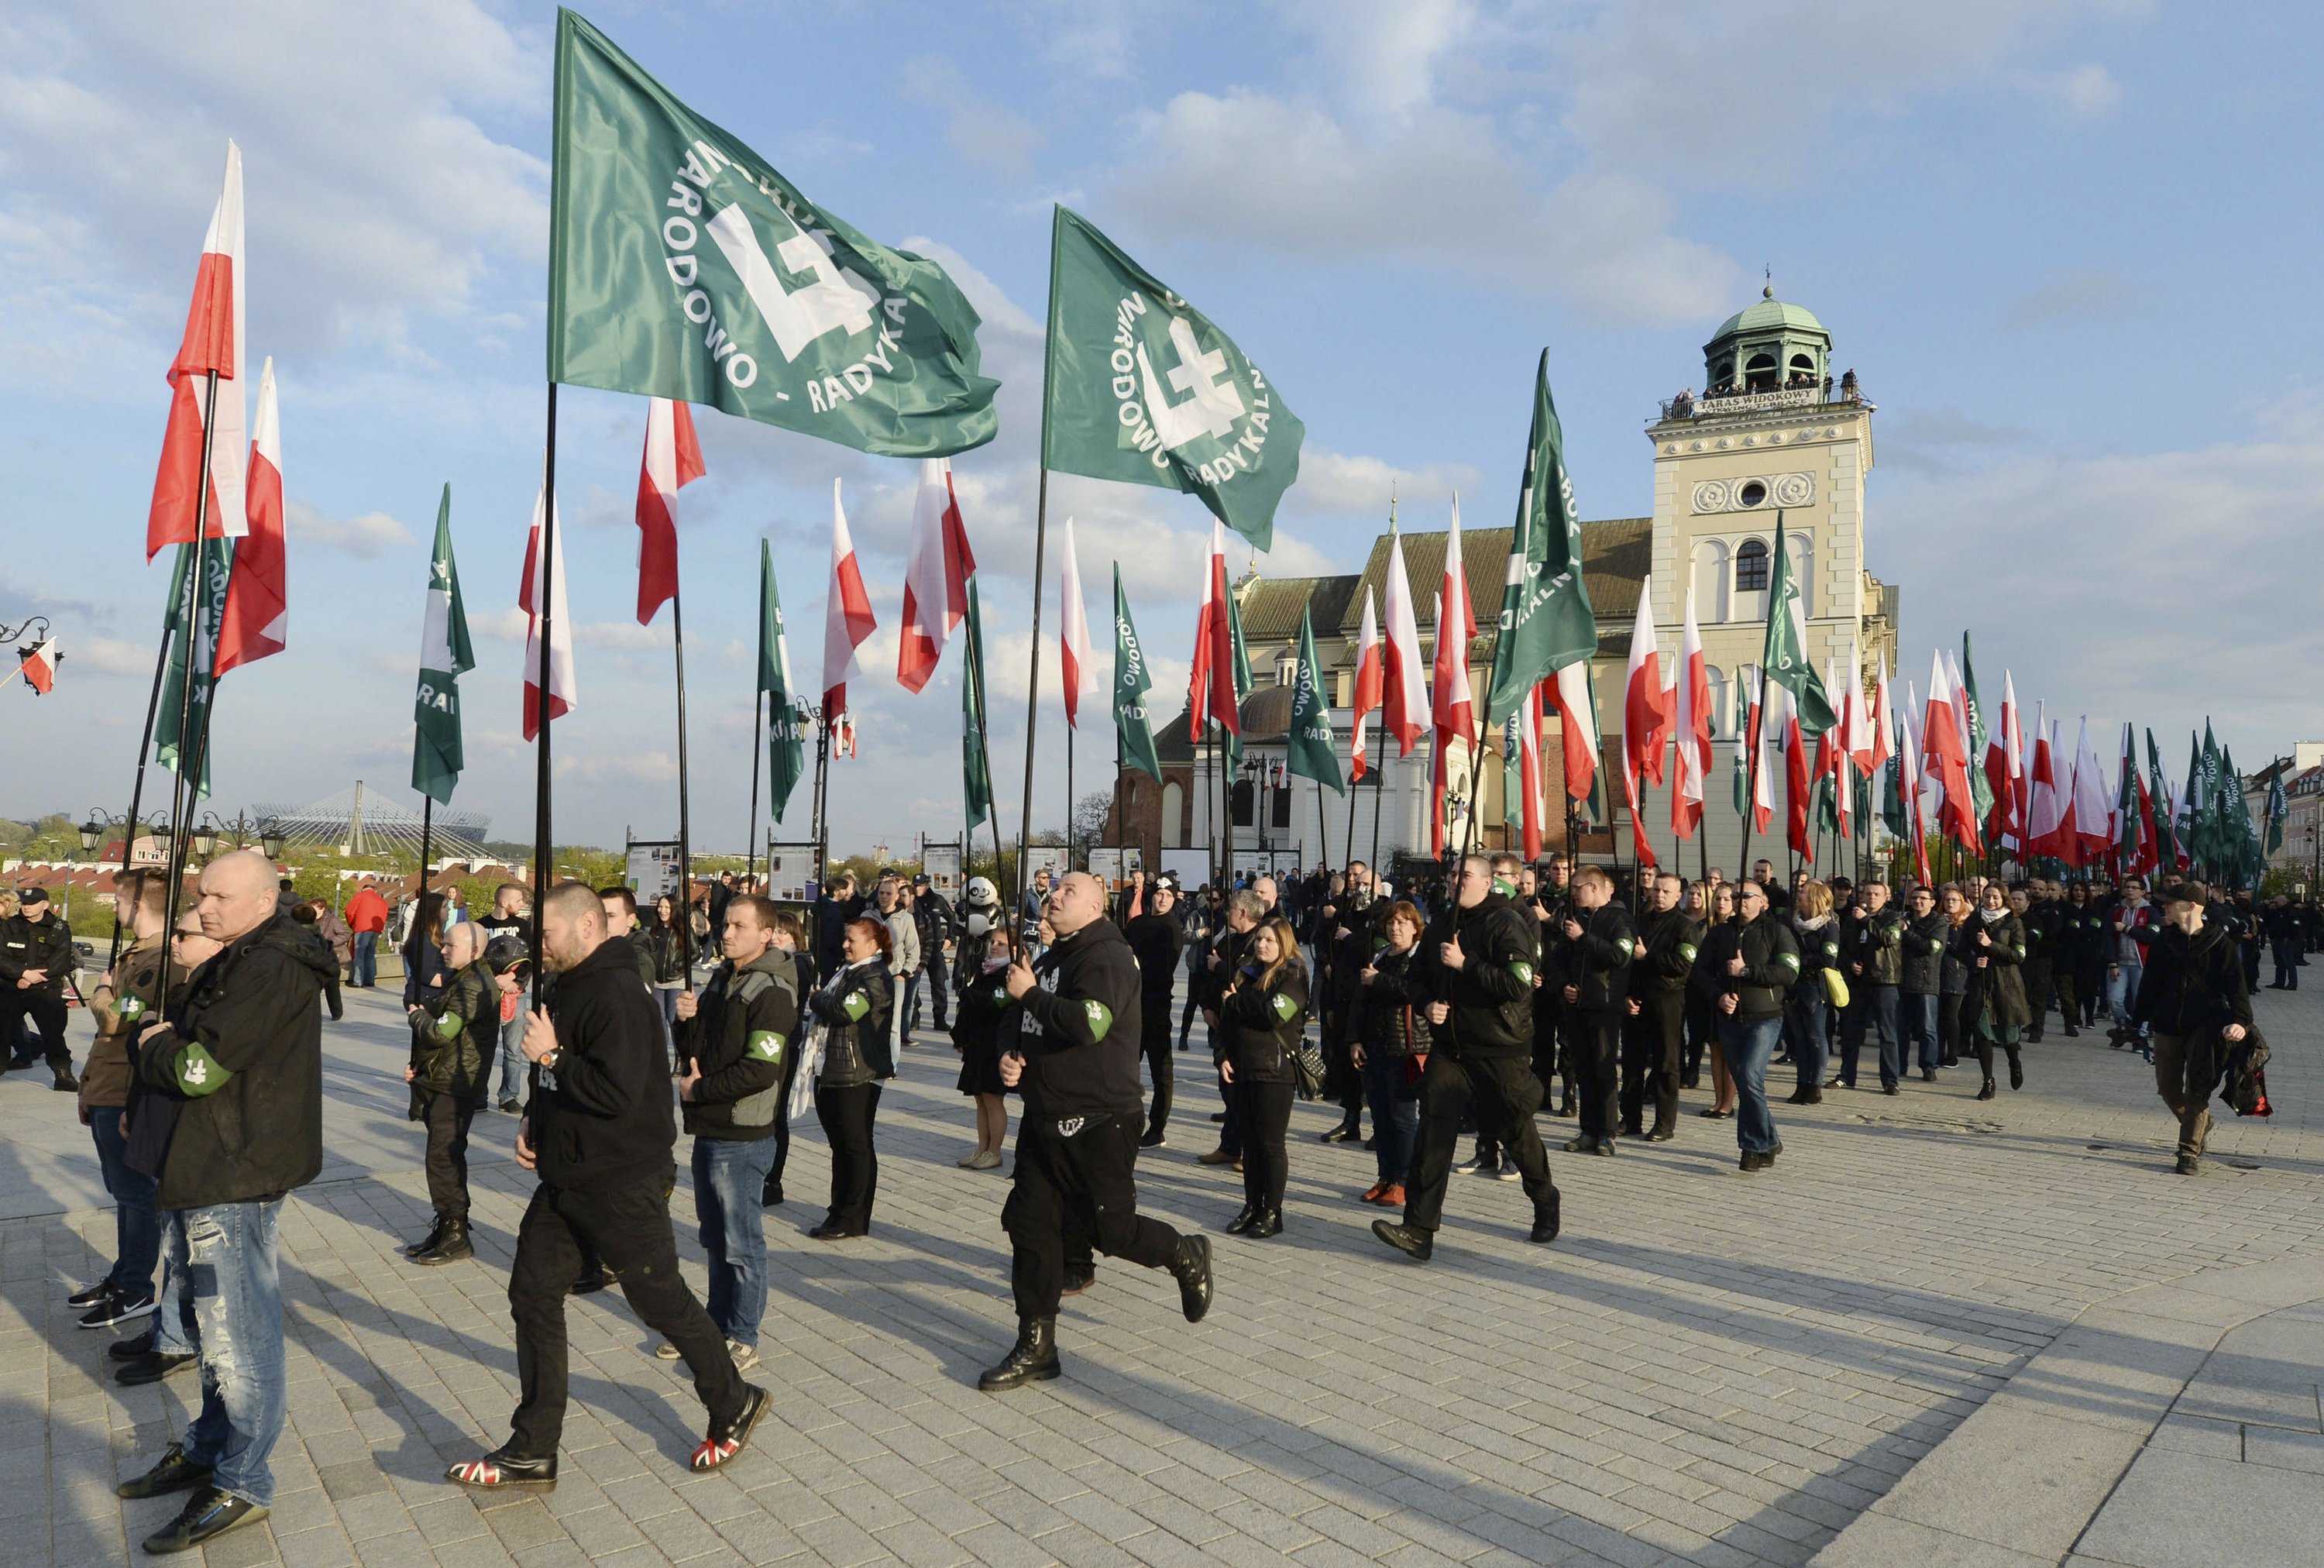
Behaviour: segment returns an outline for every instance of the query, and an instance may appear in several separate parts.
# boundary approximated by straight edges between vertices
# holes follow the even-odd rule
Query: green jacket
[[[492,1067],[497,1052],[500,1008],[499,991],[489,966],[480,959],[456,973],[420,1011],[410,1015],[412,1040],[410,1064],[414,1071],[410,1118],[420,1120],[427,1102],[437,1094],[450,1094],[480,1104],[487,1098]]]

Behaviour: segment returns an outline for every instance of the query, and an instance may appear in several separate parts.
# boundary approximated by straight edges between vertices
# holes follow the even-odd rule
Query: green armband
[[[1521,961],[1511,964],[1511,972],[1519,981],[1521,984],[1529,987],[1533,984],[1535,972],[1532,964]]]
[[[1298,1012],[1298,1005],[1286,994],[1278,992],[1272,999],[1272,1005],[1279,1019],[1287,1021]]]
[[[1800,959],[1796,954],[1787,952],[1776,955],[1775,961],[1778,964],[1788,968],[1796,973],[1800,967]]]
[[[1625,936],[1618,940],[1618,945],[1627,958],[1635,955],[1636,944],[1631,937]]]
[[[456,1015],[447,1013],[439,1017],[436,1021],[435,1032],[439,1038],[447,1041],[456,1039],[466,1027],[466,1021]]]
[[[860,990],[850,993],[843,1004],[843,1009],[851,1020],[859,1021],[868,1014],[871,1005],[867,995]]]
[[[178,1055],[174,1075],[181,1091],[190,1098],[203,1097],[222,1088],[234,1075],[217,1063],[199,1041],[188,1043]]]
[[[1112,1010],[1099,1001],[1090,1000],[1084,1002],[1084,1009],[1093,1041],[1102,1041],[1110,1031],[1113,1018]]]
[[[750,1054],[769,1062],[780,1062],[786,1044],[784,1037],[779,1032],[769,1030],[752,1031],[748,1038],[747,1049]]]

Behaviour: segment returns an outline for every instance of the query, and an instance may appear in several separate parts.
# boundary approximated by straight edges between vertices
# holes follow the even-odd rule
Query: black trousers
[[[867,1231],[877,1189],[878,1163],[872,1130],[881,1086],[875,1083],[845,1088],[817,1087],[815,1096],[816,1109],[831,1149],[832,1187],[828,1221],[853,1231]]]
[[[512,1445],[521,1456],[546,1458],[558,1451],[567,1397],[567,1296],[588,1247],[614,1272],[626,1300],[645,1325],[678,1347],[714,1425],[733,1421],[742,1414],[746,1391],[718,1328],[679,1277],[665,1182],[637,1182],[605,1192],[563,1192],[546,1185],[537,1188],[521,1224],[508,1289],[516,1337],[521,1396],[512,1421]]]
[[[1165,1130],[1175,1096],[1175,1073],[1171,1047],[1169,997],[1164,996],[1159,1006],[1143,1005],[1141,1009],[1141,1045],[1152,1086],[1151,1102],[1145,1131],[1154,1135]]]
[[[1675,1130],[1679,1104],[1679,1079],[1684,1001],[1683,992],[1651,992],[1640,998],[1640,1012],[1624,1019],[1622,1038],[1621,1125],[1626,1131],[1641,1127],[1646,1102],[1651,1098],[1655,1110],[1654,1129],[1668,1133]]]
[[[2032,1018],[2025,1035],[2027,1040],[2036,1042],[2042,1040],[2046,1014],[2051,1005],[2052,963],[2049,959],[2028,957],[2021,966],[2021,976]]]
[[[1170,1225],[1137,1213],[1134,1172],[1139,1134],[1132,1117],[1086,1118],[1066,1134],[1056,1121],[1028,1119],[1019,1125],[1011,1191],[1003,1209],[1002,1223],[1011,1241],[1011,1286],[1019,1319],[1054,1318],[1059,1309],[1069,1229],[1075,1241],[1145,1268],[1167,1268],[1178,1255],[1182,1238]]]
[[[1238,1082],[1233,1087],[1242,1134],[1245,1202],[1262,1213],[1280,1210],[1287,1180],[1286,1136],[1296,1087],[1290,1084]]]
[[[1580,1132],[1592,1138],[1611,1138],[1618,1128],[1621,1020],[1624,1014],[1571,1007],[1564,1010],[1562,1030],[1573,1078],[1578,1079]]]
[[[18,1066],[30,1063],[32,1055],[22,1039],[22,1021],[29,1017],[40,1034],[48,1066],[58,1072],[70,1071],[71,1056],[67,1036],[68,1009],[62,998],[36,992],[18,991],[12,987],[0,992],[0,1052],[5,1052]]]
[[[1526,1194],[1539,1210],[1555,1193],[1534,1118],[1542,1102],[1543,1086],[1524,1057],[1458,1060],[1441,1047],[1431,1054],[1419,1087],[1419,1138],[1404,1221],[1408,1227],[1432,1233],[1439,1227],[1455,1149],[1464,1116],[1474,1109],[1480,1139],[1491,1138],[1520,1169]]]
[[[780,1189],[790,1146],[790,1099],[799,1062],[799,1052],[794,1048],[787,1056],[779,1096],[774,1105],[774,1156],[763,1187],[768,1190]]]
[[[432,1209],[439,1217],[466,1221],[469,1211],[467,1149],[469,1130],[476,1108],[474,1102],[451,1093],[437,1093],[430,1096],[422,1109],[421,1121],[427,1130],[425,1169]]]
[[[1950,1066],[1957,1064],[1963,1041],[1961,1032],[1962,992],[1942,992],[1939,1000],[1941,1065]]]
[[[1716,1037],[1716,1011],[1710,1004],[1690,992],[1683,1000],[1684,1037],[1682,1063],[1682,1086],[1692,1087],[1699,1084],[1709,1045]]]
[[[925,989],[930,1000],[934,1029],[945,1032],[949,1027],[946,1018],[949,978],[947,965],[940,946],[924,961]]]

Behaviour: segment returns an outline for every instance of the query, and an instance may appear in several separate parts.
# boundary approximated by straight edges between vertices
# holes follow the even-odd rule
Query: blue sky
[[[1306,457],[1263,572],[1354,568],[1398,484],[1408,527],[1440,527],[1455,484],[1472,527],[1504,521],[1514,504],[1535,356],[1546,344],[1584,516],[1646,512],[1654,400],[1702,382],[1700,345],[1761,282],[1816,310],[1879,406],[1868,517],[1872,569],[1904,587],[1904,665],[1971,626],[1988,694],[2005,666],[2054,713],[2154,725],[2173,767],[2206,713],[2247,766],[2319,729],[2305,680],[2323,650],[2310,603],[2324,479],[2311,94],[2319,25],[2306,6],[2191,7],[2145,0],[1958,0],[1946,7],[1801,0],[1720,5],[1282,0],[1276,4],[649,5],[607,0],[585,13],[671,88],[868,234],[938,256],[984,312],[986,369],[1002,378],[1001,438],[955,461],[995,644],[995,767],[1004,802],[1019,781],[1048,205],[1074,205],[1238,338],[1308,426]],[[228,136],[247,163],[251,354],[277,359],[292,530],[290,651],[227,678],[217,718],[217,798],[228,807],[404,783],[428,534],[446,480],[481,667],[464,682],[470,766],[455,803],[530,835],[531,763],[517,735],[520,644],[511,608],[539,463],[552,7],[471,4],[9,4],[0,26],[0,621],[49,613],[69,654],[54,697],[2,692],[0,814],[124,805],[165,577],[139,557],[172,351]],[[834,842],[847,849],[947,834],[959,815],[954,664],[917,700],[889,679],[914,469],[705,413],[707,476],[681,498],[697,838],[716,848],[742,843],[756,538],[772,537],[802,678],[816,669],[831,478],[841,477],[883,630],[868,650],[860,757],[835,773]],[[675,820],[667,623],[635,627],[633,495],[643,403],[574,389],[562,394],[559,481],[579,641],[580,708],[560,733],[560,839],[666,834]],[[1086,588],[1102,621],[1109,562],[1120,558],[1164,688],[1182,684],[1205,514],[1192,497],[1060,479],[1051,517],[1077,516]],[[1043,765],[1036,822],[1062,819],[1063,770]],[[1102,782],[1103,732],[1083,747],[1082,789]]]

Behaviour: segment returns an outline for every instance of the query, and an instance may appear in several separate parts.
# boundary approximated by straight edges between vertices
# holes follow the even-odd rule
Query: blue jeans
[[[1378,1179],[1382,1184],[1406,1185],[1411,1171],[1418,1126],[1418,1085],[1406,1080],[1406,1058],[1369,1052],[1362,1073],[1363,1087],[1374,1120]]]
[[[376,954],[380,933],[374,931],[354,933],[350,984],[358,987],[374,986],[376,982]]]
[[[501,1065],[500,1098],[503,1100],[523,1100],[529,1065],[521,1052],[521,1044],[524,1026],[531,1003],[531,992],[528,989],[518,996],[514,1017],[499,1028],[499,1051]]]
[[[1784,1010],[1783,1032],[1790,1059],[1796,1070],[1798,1086],[1805,1090],[1821,1087],[1829,1054],[1829,1003],[1820,974],[1810,973],[1796,985]]]
[[[1935,994],[1899,993],[1899,1002],[1905,1047],[1904,1061],[1911,1065],[1917,1047],[1917,1065],[1925,1072],[1933,1072],[1939,1065],[1941,1051],[1939,1019],[1939,997]]]
[[[156,1181],[125,1164],[125,1139],[121,1130],[123,1109],[116,1107],[92,1107],[88,1115],[105,1187],[116,1204],[116,1258],[106,1278],[118,1290],[137,1299],[151,1296],[161,1248],[161,1223],[152,1207]]]
[[[696,1137],[691,1162],[699,1241],[709,1254],[706,1311],[727,1340],[756,1346],[766,1304],[768,1274],[761,1199],[764,1184],[774,1160],[776,1146],[772,1138],[743,1140]]]
[[[1780,1017],[1748,1021],[1730,1016],[1721,1016],[1719,1021],[1720,1038],[1738,1095],[1737,1124],[1738,1147],[1743,1152],[1767,1153],[1778,1146],[1766,1097],[1765,1078],[1784,1024]]]
[[[2110,968],[2107,987],[2107,1001],[2112,1019],[2118,1027],[2128,1030],[2135,1028],[2132,1013],[2143,977],[2143,964],[2125,963]]]
[[[202,1388],[201,1409],[181,1439],[187,1459],[210,1466],[214,1486],[262,1506],[271,1506],[274,1484],[268,1462],[285,1422],[286,1400],[282,1314],[277,1261],[281,1199],[268,1203],[231,1204],[179,1211],[172,1215],[173,1245],[185,1248]]]
[[[1858,980],[1843,1028],[1840,1080],[1852,1086],[1857,1083],[1858,1058],[1868,1028],[1877,1028],[1879,1079],[1884,1089],[1896,1084],[1902,1074],[1899,1027],[1899,998],[1896,987]]]

